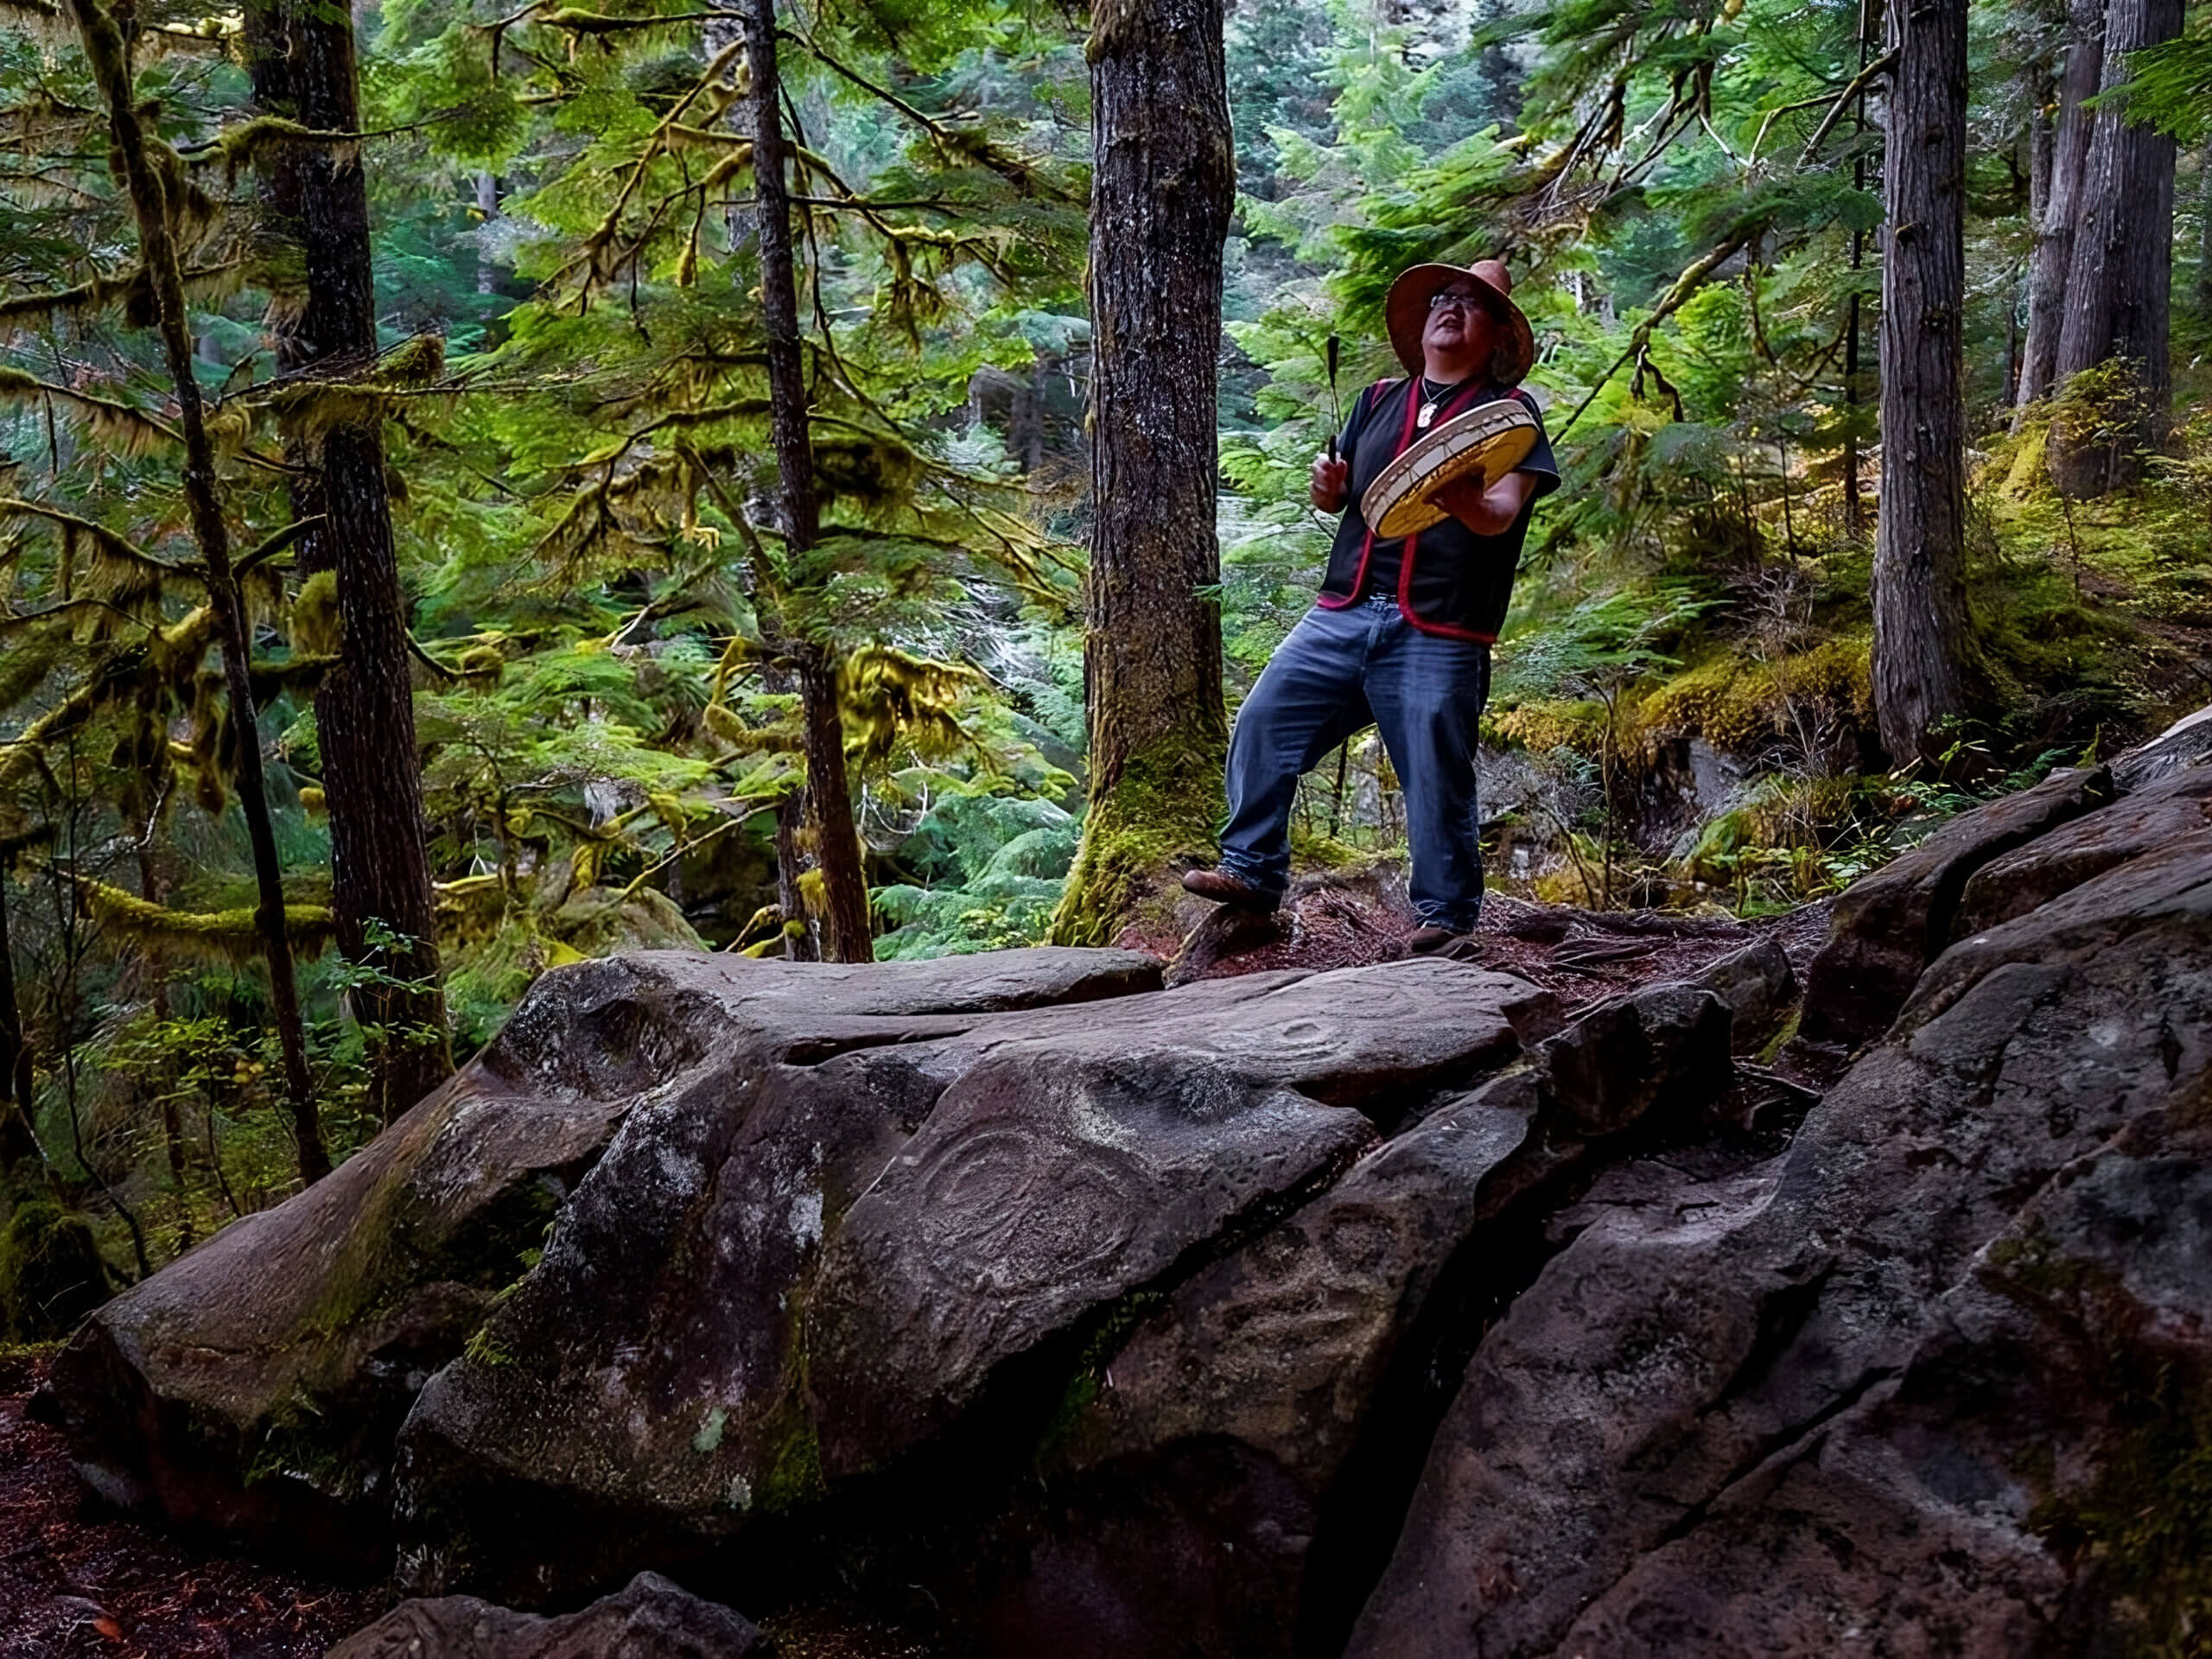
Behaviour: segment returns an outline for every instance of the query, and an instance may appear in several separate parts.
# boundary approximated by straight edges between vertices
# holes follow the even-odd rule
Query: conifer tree
[[[133,82],[130,42],[115,18],[98,0],[70,0],[70,9],[106,115],[115,159],[134,212],[143,271],[179,417],[184,458],[182,485],[194,539],[199,548],[234,731],[238,792],[251,837],[259,900],[255,920],[263,941],[282,1048],[301,1178],[310,1184],[329,1171],[307,1059],[280,868],[268,808],[250,672],[250,646],[245,604],[230,554],[229,530],[219,495],[215,455],[197,379],[175,226],[188,204],[176,154],[145,132]]]
[[[1174,859],[1204,855],[1220,817],[1226,735],[1218,605],[1217,344],[1221,330],[1223,252],[1236,187],[1219,0],[1135,0],[1096,10],[1090,48],[1094,120],[1090,294],[1095,346],[1091,418],[1093,526],[1084,646],[1090,730],[1089,808],[1082,847],[1053,931],[1062,943],[1109,943]]]
[[[388,1122],[430,1090],[452,1068],[435,928],[408,638],[386,481],[382,408],[372,400],[333,419],[308,398],[296,398],[288,456],[302,470],[290,492],[296,517],[305,523],[297,563],[308,579],[327,570],[334,585],[337,651],[315,695],[323,787],[332,831],[333,896],[340,952],[365,972],[353,995],[368,1039],[371,1110]],[[274,296],[269,315],[281,381],[296,392],[320,379],[361,381],[378,354],[365,165],[359,142],[334,137],[272,142],[264,148],[265,241],[283,246],[295,277]],[[309,0],[254,0],[246,10],[246,48],[258,111],[319,134],[350,135],[360,125],[353,15]]]
[[[1887,43],[1891,56],[1884,181],[1885,236],[1880,346],[1883,470],[1873,577],[1873,689],[1882,741],[1895,763],[1936,762],[1961,739],[1956,723],[1967,709],[1967,658],[1972,645],[1964,577],[1966,521],[1963,336],[1967,6],[1965,0],[1932,0],[1932,3],[1887,7]]]
[[[2100,99],[2086,153],[2054,368],[2055,385],[2062,389],[2075,377],[2112,361],[2126,364],[2125,410],[2099,411],[2091,434],[2063,411],[2052,433],[2051,474],[2060,488],[2073,496],[2101,495],[2141,475],[2143,454],[2163,444],[2171,413],[2170,321],[2176,145],[2173,138],[2128,109],[2118,92],[2131,73],[2131,54],[2164,46],[2180,36],[2183,0],[2107,0]]]
[[[753,0],[747,39],[754,149],[753,155],[772,439],[781,488],[782,527],[788,557],[803,561],[813,553],[820,533],[814,458],[809,431],[809,397],[801,355],[773,0]],[[823,645],[799,639],[786,646],[795,657],[802,716],[808,828],[822,881],[822,949],[831,962],[865,962],[872,959],[866,887],[846,772],[836,663]]]
[[[2028,274],[2027,320],[2016,396],[2016,429],[2026,420],[2028,410],[2052,391],[2077,225],[2083,213],[2084,176],[2095,115],[2085,105],[2100,89],[2104,53],[2107,0],[2069,0],[2062,43],[2064,57],[2056,86],[2056,109],[2048,118],[2048,156],[2036,169],[2043,180],[2042,190],[2031,201],[2032,245]]]

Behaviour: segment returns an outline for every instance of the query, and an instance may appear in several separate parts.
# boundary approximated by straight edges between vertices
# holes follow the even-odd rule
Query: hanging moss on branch
[[[960,748],[969,741],[959,718],[963,702],[982,683],[982,676],[973,670],[906,653],[887,645],[866,645],[849,654],[839,664],[839,694],[848,753],[871,765],[883,761],[903,742],[922,754],[944,754]]]
[[[102,882],[79,877],[75,885],[95,919],[143,948],[170,957],[238,965],[261,955],[264,943],[252,907],[205,913],[178,911],[140,898]],[[299,954],[319,956],[334,939],[335,918],[327,906],[289,905],[285,907],[286,936]]]
[[[95,443],[133,457],[181,442],[180,435],[168,424],[131,404],[42,379],[24,371],[0,365],[0,404],[22,404],[41,398],[58,401],[80,416]]]

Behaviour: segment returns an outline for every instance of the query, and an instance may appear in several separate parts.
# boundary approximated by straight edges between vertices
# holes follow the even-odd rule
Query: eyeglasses
[[[1453,291],[1443,291],[1433,294],[1428,303],[1431,313],[1455,308],[1469,314],[1487,311],[1488,308],[1482,296]]]

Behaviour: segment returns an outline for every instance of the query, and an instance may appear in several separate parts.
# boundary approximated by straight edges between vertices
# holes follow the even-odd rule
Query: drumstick
[[[1325,351],[1326,367],[1332,397],[1332,421],[1329,442],[1329,460],[1333,466],[1338,461],[1338,439],[1342,425],[1340,406],[1338,391],[1338,369],[1340,343],[1338,335],[1333,333],[1327,337]]]

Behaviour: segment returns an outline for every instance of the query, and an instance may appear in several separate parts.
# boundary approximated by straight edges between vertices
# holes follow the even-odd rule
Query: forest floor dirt
[[[372,1621],[392,1603],[385,1585],[345,1585],[140,1524],[98,1500],[74,1477],[59,1433],[26,1415],[46,1362],[36,1350],[0,1355],[0,1659],[317,1659],[333,1643]],[[1760,923],[1670,917],[1653,912],[1592,912],[1493,898],[1483,920],[1483,964],[1521,975],[1556,992],[1570,1012],[1640,985],[1691,976],[1719,957],[1766,935],[1778,938],[1801,974],[1825,931],[1825,907],[1812,906]],[[1300,882],[1281,931],[1266,938],[1203,929],[1189,943],[1170,982],[1297,967],[1326,969],[1397,957],[1411,920],[1397,895],[1363,880]],[[801,1608],[767,1621],[781,1659],[926,1659],[927,1647],[894,1629],[834,1610]]]
[[[75,1656],[111,1656],[115,1659],[307,1659],[375,1618],[388,1602],[383,1587],[340,1586],[149,1529],[101,1504],[78,1482],[56,1431],[26,1418],[26,1408],[45,1368],[42,1356],[0,1359],[0,1659],[74,1659]]]
[[[59,1433],[26,1415],[48,1362],[43,1352],[0,1353],[0,1659],[319,1659],[333,1643],[375,1620],[395,1599],[385,1584],[341,1584],[138,1523],[97,1499],[77,1480]],[[927,1645],[890,1626],[839,1609],[793,1609],[765,1622],[779,1659],[929,1659]]]

